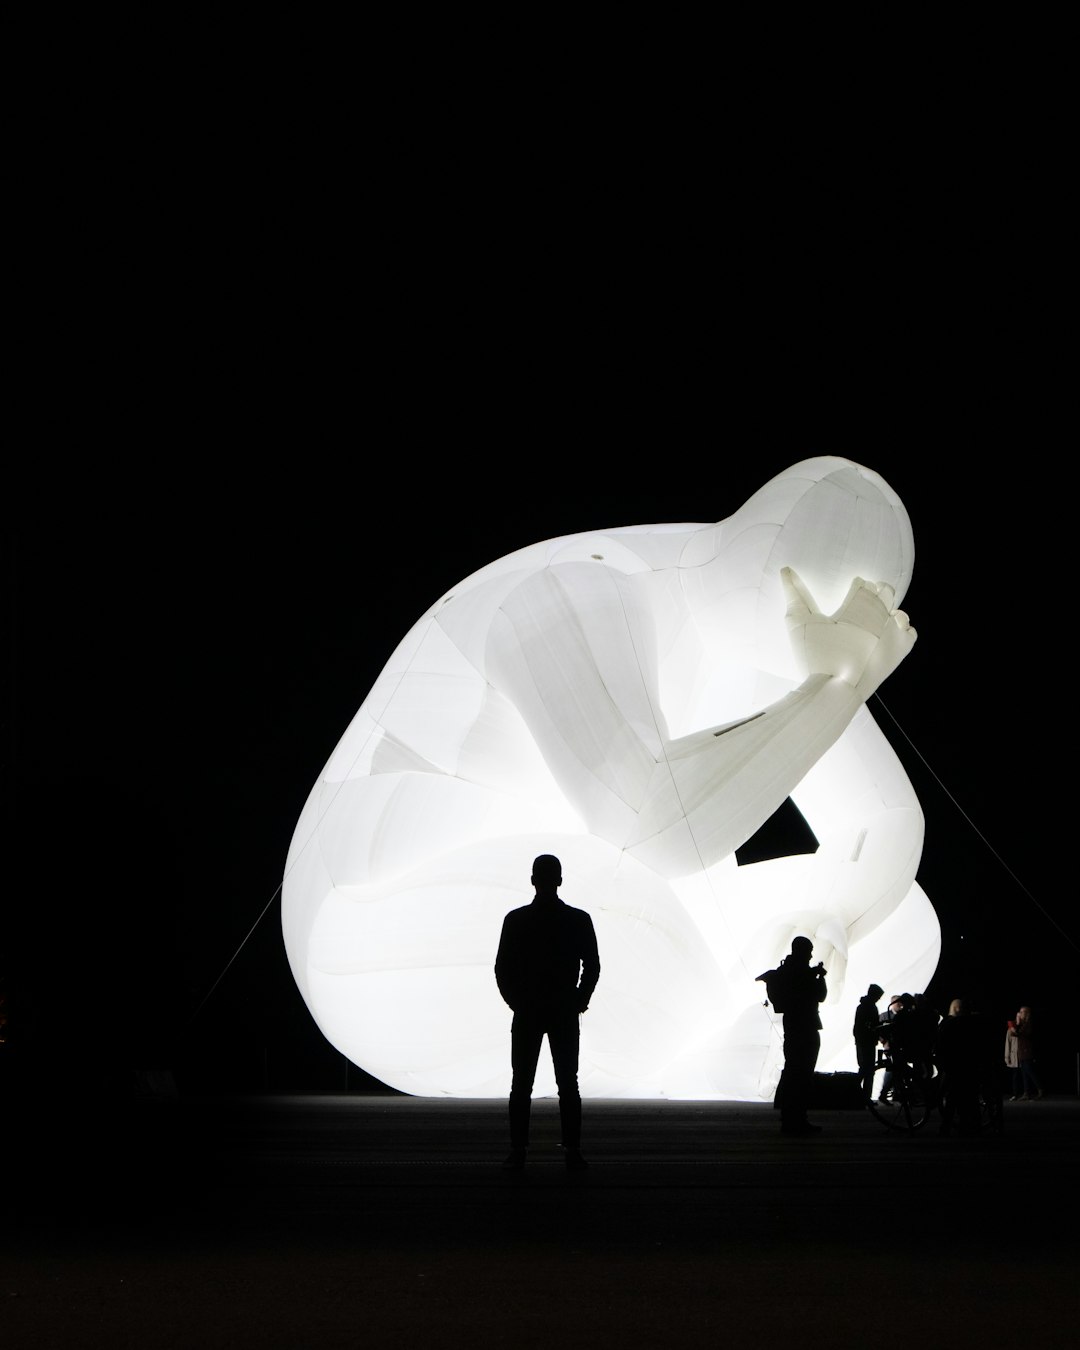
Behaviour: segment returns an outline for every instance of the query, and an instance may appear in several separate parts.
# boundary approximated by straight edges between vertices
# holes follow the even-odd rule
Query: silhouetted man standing
[[[511,1168],[523,1167],[528,1146],[532,1088],[543,1036],[547,1034],[557,1082],[566,1166],[574,1171],[588,1166],[580,1154],[581,1104],[577,1078],[579,1050],[579,1016],[587,1009],[601,969],[591,916],[562,902],[556,891],[562,883],[561,861],[550,854],[535,858],[531,880],[536,892],[532,903],[509,913],[504,920],[495,969],[499,991],[514,1013],[512,1028],[512,1083],[509,1104],[511,1151],[504,1165]]]
[[[872,982],[857,1006],[853,1023],[853,1036],[855,1041],[859,1075],[865,1101],[869,1102],[872,1098],[879,1037],[880,1018],[877,1003],[883,994],[883,989]]]
[[[821,1127],[810,1123],[806,1114],[820,1046],[821,1022],[817,1007],[828,996],[823,963],[811,969],[809,963],[814,946],[808,937],[798,936],[793,939],[790,953],[781,964],[784,980],[783,1008],[784,1062],[780,1101],[782,1133],[804,1135],[818,1133]]]

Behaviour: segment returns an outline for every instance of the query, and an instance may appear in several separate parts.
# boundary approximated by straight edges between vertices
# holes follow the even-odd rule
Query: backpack
[[[771,1004],[776,1013],[783,1014],[786,1010],[788,988],[789,982],[782,961],[780,967],[775,969],[771,969],[756,977],[756,981],[764,982],[766,990],[767,1002]]]

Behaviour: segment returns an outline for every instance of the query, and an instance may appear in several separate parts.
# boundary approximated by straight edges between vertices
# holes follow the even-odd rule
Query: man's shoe
[[[578,1149],[567,1149],[565,1152],[565,1164],[568,1171],[580,1171],[587,1170],[589,1165]]]
[[[781,1133],[790,1136],[799,1136],[804,1137],[818,1134],[822,1131],[822,1127],[818,1125],[807,1122],[803,1122],[798,1124],[781,1125]]]
[[[526,1150],[522,1148],[512,1148],[502,1164],[503,1170],[521,1170],[524,1168],[526,1159]]]

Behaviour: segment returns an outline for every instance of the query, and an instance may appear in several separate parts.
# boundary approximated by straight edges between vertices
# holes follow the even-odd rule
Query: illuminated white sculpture
[[[922,990],[935,970],[940,942],[936,915],[915,881],[924,827],[915,792],[863,702],[909,651],[916,635],[898,609],[914,562],[910,525],[902,503],[878,475],[843,459],[817,457],[776,476],[726,522],[605,529],[531,545],[480,570],[441,597],[404,637],[335,750],[297,823],[283,885],[283,932],[293,973],[318,1026],[345,1055],[387,1084],[411,1093],[490,1097],[509,1093],[509,1012],[495,988],[493,965],[504,913],[529,901],[532,858],[552,852],[563,861],[563,898],[593,915],[603,971],[582,1031],[581,1086],[585,1096],[769,1098],[780,1068],[780,1032],[754,977],[785,954],[795,933],[810,935],[830,977],[819,1068],[855,1068],[850,1029],[853,1006],[872,980],[888,989]],[[739,867],[733,854],[790,795],[820,842],[817,852]],[[537,1095],[554,1089],[550,1068],[537,1074]]]

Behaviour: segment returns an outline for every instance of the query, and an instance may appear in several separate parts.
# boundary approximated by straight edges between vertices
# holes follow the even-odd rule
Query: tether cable
[[[1075,942],[1048,912],[990,842],[957,800],[917,747],[881,698],[880,694],[875,691],[873,696],[912,750],[973,831],[1003,868],[1040,912],[1065,939],[1074,950],[1080,950]]]
[[[257,918],[219,975],[194,1011],[189,1021],[189,1025],[193,1023],[229,970],[273,903],[277,898],[281,891],[284,879],[279,883]]]
[[[195,1009],[188,1021],[188,1026],[193,1024],[214,992],[220,984],[273,903],[281,892],[285,881],[311,843],[317,839],[319,828],[332,808],[343,786],[347,782],[354,766],[366,749],[371,739],[382,728],[379,719],[373,716],[371,729],[363,739],[347,769],[340,778],[330,799],[320,811],[308,837],[297,851],[292,862],[286,869],[281,880],[247,933],[216,979]],[[394,689],[387,698],[384,707],[389,707],[402,681],[411,670],[417,653],[415,649],[413,655],[398,676]],[[323,774],[336,753],[336,745],[330,759],[320,772],[318,783],[325,782]],[[429,620],[429,624],[435,621],[434,613]]]

